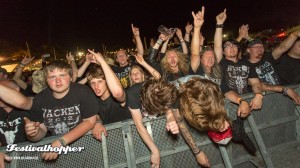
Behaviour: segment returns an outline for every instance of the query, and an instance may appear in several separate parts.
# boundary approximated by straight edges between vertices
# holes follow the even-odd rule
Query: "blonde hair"
[[[178,66],[179,70],[185,74],[186,75],[188,74],[188,70],[189,66],[188,64],[187,55],[184,54],[174,49],[171,49],[166,52],[165,56],[161,61],[161,66],[164,72],[167,73],[176,73],[172,71],[167,61],[167,55],[171,52],[175,52],[178,58]]]
[[[134,68],[138,69],[142,74],[142,82],[145,81],[145,74],[143,70],[140,66],[136,65],[132,65],[134,66],[131,66],[131,68],[129,72],[129,74],[130,86],[133,86],[131,85],[136,84],[132,81],[131,77],[131,73]]]
[[[224,98],[220,90],[218,85],[211,81],[207,79],[203,79],[195,77],[190,80],[181,86],[179,95],[180,101],[180,112],[188,122],[190,124],[197,129],[201,131],[213,130],[214,131],[219,131],[225,121],[230,121],[225,110]]]

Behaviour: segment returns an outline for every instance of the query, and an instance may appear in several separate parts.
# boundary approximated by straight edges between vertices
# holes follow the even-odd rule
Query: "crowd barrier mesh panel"
[[[111,124],[107,126],[108,135],[106,140],[107,144],[104,144],[94,139],[92,135],[86,135],[70,145],[72,147],[86,147],[81,153],[69,153],[66,155],[60,155],[56,161],[50,162],[41,161],[40,152],[18,152],[19,157],[33,157],[38,156],[38,160],[32,159],[31,160],[23,159],[17,160],[17,167],[26,168],[50,168],[54,167],[61,168],[85,168],[104,167],[102,145],[106,145],[108,153],[108,161],[109,167],[120,167],[120,165],[126,165],[123,167],[128,167],[124,143],[122,126],[116,124]],[[267,148],[271,148],[283,144],[297,141],[297,133],[295,120],[297,117],[295,114],[295,106],[289,98],[279,93],[268,93],[264,96],[263,103],[263,108],[252,112],[253,117],[258,127],[263,126],[259,131]],[[150,122],[153,138],[155,143],[161,151],[161,168],[189,168],[200,167],[197,163],[195,158],[192,152],[187,145],[181,134],[173,135],[166,131],[166,120],[164,116],[159,118],[145,121]],[[136,163],[136,167],[141,168],[149,168],[150,164],[150,151],[143,142],[133,122],[128,119],[130,134],[132,139],[134,154]],[[205,152],[209,159],[212,166],[219,165],[224,166],[223,161],[218,146],[210,141],[206,133],[200,132],[187,125],[192,135],[197,144],[201,144],[200,148]],[[253,163],[249,161],[242,163],[238,160],[244,160],[248,158],[262,159],[259,151],[253,156],[249,154],[243,145],[236,143],[230,142],[229,146],[231,146],[233,162],[238,163],[232,167],[239,168],[250,168],[255,167]],[[227,103],[226,108],[232,120],[236,119],[236,114],[238,106],[232,103]],[[258,147],[251,131],[247,120],[245,120],[245,128],[249,131],[248,134],[258,149]],[[11,163],[6,163],[6,167],[10,167]],[[39,145],[47,143],[42,141]],[[252,98],[247,98],[249,103]],[[300,90],[297,87],[298,94]],[[53,140],[58,139],[55,136]],[[20,144],[23,146],[27,144]],[[5,149],[5,147],[0,149]]]

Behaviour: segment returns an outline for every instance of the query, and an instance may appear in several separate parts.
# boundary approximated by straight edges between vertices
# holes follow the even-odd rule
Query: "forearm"
[[[97,60],[100,64],[103,70],[105,76],[105,80],[109,89],[109,90],[114,98],[118,101],[120,102],[124,102],[125,100],[125,96],[123,88],[119,80],[111,68],[107,63],[103,57],[101,56],[102,57],[98,57]]]
[[[198,148],[192,136],[183,120],[183,118],[179,112],[178,109],[172,109],[173,114],[175,119],[176,120],[179,127],[181,133],[183,137],[187,143],[189,147],[190,147],[194,154],[196,154],[200,153],[201,150]]]
[[[135,124],[137,128],[137,130],[143,141],[150,150],[153,153],[159,151],[159,150],[152,139],[150,135],[143,124],[141,120],[140,122],[135,122]]]
[[[145,60],[143,64],[141,64],[152,76],[156,79],[160,79],[161,78],[161,74],[155,69],[146,62],[145,63]]]
[[[144,54],[144,50],[142,42],[140,36],[134,36],[136,43],[137,53],[140,53],[138,54],[143,55]]]
[[[281,42],[279,46],[275,48],[272,52],[272,54],[274,58],[274,59],[278,59],[282,54],[290,49],[296,40],[297,40],[298,36],[293,34],[292,32],[285,40]]]
[[[190,42],[190,33],[186,32],[185,37],[184,35],[184,39],[186,42]]]
[[[77,66],[75,62],[75,60],[71,60],[73,61],[70,61],[70,65],[72,69],[73,73],[72,80],[73,81],[75,82],[77,78],[78,74],[78,70]]]
[[[160,52],[163,53],[165,53],[166,52],[169,41],[169,37],[163,44],[163,45]]]
[[[216,28],[215,34],[214,37],[214,50],[216,54],[217,60],[217,62],[220,62],[221,58],[222,60],[223,55],[222,42],[222,38],[223,28]]]
[[[185,41],[182,39],[181,43],[182,49],[184,54],[188,54],[188,49]]]
[[[85,61],[83,65],[79,68],[78,72],[77,77],[82,77],[82,76],[86,70],[90,63],[90,61]]]
[[[262,86],[262,90],[265,91],[282,92],[284,87],[282,86],[275,85],[261,84]]]
[[[87,77],[84,78],[77,83],[83,84],[83,85],[87,83]]]
[[[66,145],[71,143],[75,141],[84,135],[93,128],[96,122],[96,115],[93,116],[87,119],[85,119],[78,125],[73,129],[67,133],[62,136],[62,137],[66,143]]]
[[[200,31],[201,27],[194,27],[194,34],[192,38],[191,47],[191,67],[194,72],[196,72],[196,71],[200,65],[200,41],[199,37],[200,35]]]
[[[237,93],[233,91],[230,91],[224,94],[224,96],[230,101],[234,103],[239,104],[239,100],[241,99],[241,96]]]
[[[13,80],[17,82],[17,83],[22,89],[26,89],[27,87],[27,85],[21,78],[24,67],[24,65],[18,65],[17,69],[13,77]]]
[[[26,97],[22,94],[19,92],[15,90],[0,84],[0,99],[1,99],[9,104],[13,106],[21,109],[28,110],[31,108],[32,104],[32,99],[28,97]]]

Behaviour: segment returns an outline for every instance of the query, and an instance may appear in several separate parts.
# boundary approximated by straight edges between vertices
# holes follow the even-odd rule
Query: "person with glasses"
[[[250,87],[252,87],[252,91],[255,93],[255,97],[251,100],[250,105],[251,109],[260,109],[262,106],[263,95],[262,94],[262,87],[259,79],[253,67],[252,69],[247,62],[238,59],[239,45],[238,41],[231,39],[227,40],[222,43],[223,25],[227,17],[225,9],[221,14],[216,17],[217,22],[215,35],[214,40],[214,50],[216,54],[217,59],[222,69],[223,75],[222,80],[226,83],[228,87],[239,94],[244,94],[250,92]]]
[[[300,98],[299,96],[292,88],[281,86],[281,82],[275,66],[277,64],[276,60],[280,58],[282,54],[286,52],[293,45],[297,38],[297,37],[293,36],[293,32],[292,35],[288,36],[285,40],[280,43],[280,45],[270,52],[265,52],[264,46],[262,41],[258,39],[254,39],[250,41],[248,41],[248,43],[246,51],[246,55],[248,56],[248,60],[251,66],[254,67],[257,74],[262,84],[262,87],[264,91],[269,91],[280,92],[289,97],[298,105],[300,105]]]

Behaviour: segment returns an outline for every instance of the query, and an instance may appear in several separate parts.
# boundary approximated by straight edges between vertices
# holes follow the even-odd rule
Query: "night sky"
[[[300,0],[194,0],[130,0],[126,1],[122,0],[80,0],[59,0],[41,0],[37,1],[25,0],[1,0],[0,5],[0,40],[6,41],[13,46],[25,46],[25,41],[29,42],[30,46],[39,47],[43,44],[51,43],[67,50],[75,50],[77,46],[80,48],[94,48],[97,50],[101,49],[101,43],[105,44],[108,49],[126,47],[133,47],[132,40],[131,23],[140,28],[141,36],[146,37],[148,43],[150,37],[157,37],[158,33],[157,29],[159,25],[164,25],[167,27],[178,27],[182,29],[184,34],[184,28],[187,22],[192,23],[192,18],[191,11],[199,11],[203,4],[206,9],[204,26],[201,30],[207,39],[212,39],[215,28],[215,16],[226,8],[228,17],[225,24],[225,31],[237,32],[238,28],[241,24],[248,23],[250,26],[250,31],[259,31],[265,29],[273,28],[278,29],[300,24]]]

